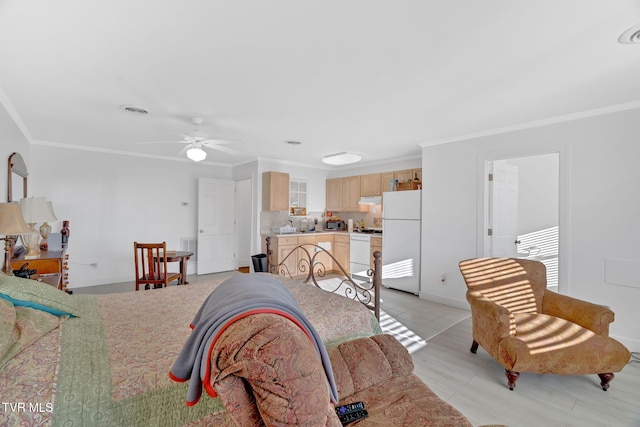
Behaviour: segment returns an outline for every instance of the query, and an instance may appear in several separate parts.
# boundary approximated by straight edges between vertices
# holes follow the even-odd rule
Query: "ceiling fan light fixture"
[[[191,160],[195,162],[198,162],[203,160],[206,158],[207,154],[201,147],[195,146],[191,146],[186,152],[187,157]]]
[[[637,24],[624,32],[620,35],[618,39],[619,43],[624,44],[640,44],[640,24]]]
[[[348,152],[340,152],[342,153],[337,153],[325,156],[322,158],[322,162],[326,164],[338,166],[339,165],[344,165],[358,162],[361,160],[361,156],[359,154]]]

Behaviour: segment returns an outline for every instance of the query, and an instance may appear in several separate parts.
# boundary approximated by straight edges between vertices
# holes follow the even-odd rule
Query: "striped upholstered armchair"
[[[473,338],[471,352],[476,353],[479,344],[505,369],[509,388],[513,390],[520,372],[579,375],[596,374],[600,377],[602,390],[607,390],[615,372],[620,372],[630,359],[630,353],[622,344],[609,336],[609,324],[614,321],[614,313],[609,308],[555,293],[547,289],[545,265],[538,261],[507,258],[478,258],[460,262],[459,266],[468,288],[466,295],[471,307]]]

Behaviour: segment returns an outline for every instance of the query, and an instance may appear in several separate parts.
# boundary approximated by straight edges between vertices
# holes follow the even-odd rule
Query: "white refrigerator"
[[[382,224],[383,228],[382,239],[382,282],[383,286],[408,292],[418,295],[420,290],[421,238],[421,196],[422,190],[383,192],[382,217]]]

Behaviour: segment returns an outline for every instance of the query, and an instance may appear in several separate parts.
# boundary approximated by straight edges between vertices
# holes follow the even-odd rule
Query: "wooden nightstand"
[[[57,274],[57,288],[68,292],[68,255],[65,248],[61,251],[50,251],[42,250],[38,258],[25,259],[23,254],[11,259],[11,266],[13,270],[18,270],[27,262],[27,269],[35,269],[42,280],[43,281],[53,285],[52,280],[55,280],[56,276],[48,276]]]

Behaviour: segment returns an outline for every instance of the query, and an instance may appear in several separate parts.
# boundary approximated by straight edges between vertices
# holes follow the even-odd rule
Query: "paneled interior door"
[[[230,180],[223,180],[204,178],[200,178],[198,184],[198,231],[197,246],[198,254],[197,275],[233,270],[236,268],[235,249],[236,237],[235,214],[235,182]]]

